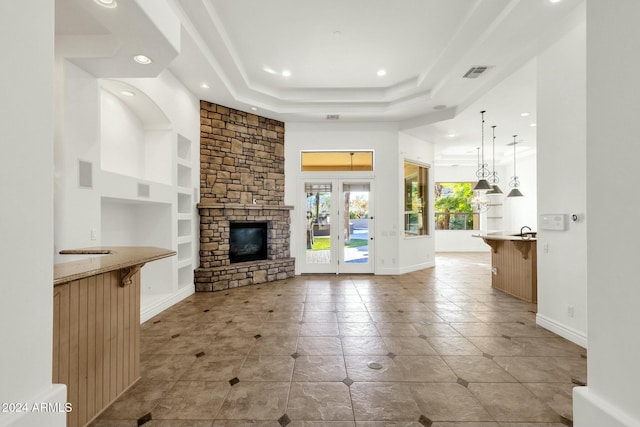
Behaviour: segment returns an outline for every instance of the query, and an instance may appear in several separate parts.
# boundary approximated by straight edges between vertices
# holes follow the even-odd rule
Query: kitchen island
[[[145,263],[175,255],[175,251],[154,247],[100,247],[63,251],[59,253],[83,259],[54,265],[53,371],[53,383],[67,385],[67,400],[72,406],[72,411],[67,413],[67,426],[74,427],[86,425],[140,378],[140,270]]]
[[[491,247],[492,257],[491,263],[492,269],[492,287],[522,300],[533,304],[537,304],[537,241],[535,232],[520,233],[494,232],[492,233],[483,233],[473,236],[481,238]]]

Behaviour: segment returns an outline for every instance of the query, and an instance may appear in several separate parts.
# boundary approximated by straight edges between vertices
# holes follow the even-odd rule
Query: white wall
[[[636,24],[640,13],[640,3],[636,0],[617,0],[614,4],[596,1],[587,1],[587,28],[586,77],[587,87],[586,132],[587,261],[588,323],[588,387],[574,389],[574,418],[576,427],[607,426],[640,426],[639,386],[640,382],[640,340],[637,335],[640,328],[640,289],[638,277],[638,244],[640,237],[637,212],[640,204],[632,189],[637,180],[640,146],[637,141],[640,130],[640,105],[637,100],[640,87],[637,71],[640,61],[640,27]]]
[[[300,150],[311,150],[374,149],[374,173],[350,173],[350,176],[368,176],[374,178],[375,204],[375,270],[377,274],[396,274],[399,270],[399,242],[403,225],[399,221],[398,211],[402,208],[397,204],[398,196],[398,134],[397,125],[392,123],[287,123],[285,135],[285,204],[296,206],[291,215],[291,252],[294,257],[304,256],[305,241],[304,222],[305,209],[299,205],[300,181],[303,175],[300,171]],[[300,274],[299,263],[296,263],[296,274]]]
[[[511,189],[508,184],[510,179],[513,174],[513,160],[504,165],[505,173],[502,177],[502,189],[504,193],[503,202],[503,207],[504,217],[503,224],[504,230],[518,232],[522,226],[527,225],[536,231],[537,217],[537,201],[540,190],[537,186],[537,163],[535,155],[529,155],[525,157],[517,157],[516,162],[516,171],[520,184],[519,189],[523,193],[524,197],[506,197]]]
[[[142,121],[116,96],[105,90],[100,90],[100,97],[100,149],[100,167],[104,170],[125,175],[141,178],[145,178],[145,132]]]
[[[27,402],[29,411],[35,403],[45,402],[65,404],[67,387],[52,384],[53,255],[51,249],[53,245],[53,185],[54,84],[52,73],[54,57],[54,3],[48,0],[25,0],[20,2],[0,2],[0,42],[3,54],[3,74],[0,80],[0,129],[2,136],[2,155],[0,163],[0,199],[2,203],[0,214],[0,265],[3,277],[0,287],[0,340],[2,347],[0,354],[0,402]],[[0,426],[65,426],[66,413],[15,413],[0,413]]]
[[[586,213],[586,115],[585,28],[583,23],[538,57],[538,95],[537,121],[538,143],[538,213],[543,214],[555,214]],[[538,323],[583,346],[587,345],[587,305],[586,272],[587,250],[586,222],[571,223],[567,231],[549,231],[538,228]],[[569,317],[568,306],[574,307],[574,316]]]
[[[434,201],[434,170],[433,166],[434,156],[434,149],[433,144],[400,132],[398,144],[399,150],[397,184],[397,204],[399,223],[403,227],[404,222],[402,205],[404,207],[404,161],[412,161],[429,167],[427,191],[429,196],[427,209],[429,214],[428,219],[428,235],[416,237],[404,237],[402,228],[400,232],[401,236],[399,243],[399,272],[405,273],[435,266],[435,232],[433,223]],[[383,200],[387,200],[387,195],[381,195]]]

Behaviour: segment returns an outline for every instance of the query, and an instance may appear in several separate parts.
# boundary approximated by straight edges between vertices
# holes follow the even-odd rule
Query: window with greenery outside
[[[452,183],[442,182],[438,182],[435,186],[435,221],[437,230],[472,230],[479,229],[479,215],[474,210],[470,202],[473,197],[473,183],[469,182],[456,182]]]

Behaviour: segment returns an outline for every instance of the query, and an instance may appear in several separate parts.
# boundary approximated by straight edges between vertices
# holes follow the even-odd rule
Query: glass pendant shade
[[[480,179],[473,188],[474,191],[478,191],[478,190],[482,191],[487,190],[491,190],[492,188],[488,181],[485,179]]]
[[[513,188],[509,193],[507,196],[508,197],[523,197],[523,195],[518,188]]]

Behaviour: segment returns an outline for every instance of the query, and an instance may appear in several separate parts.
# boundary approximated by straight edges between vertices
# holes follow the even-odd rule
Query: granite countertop
[[[495,232],[491,232],[474,234],[473,237],[477,237],[488,240],[516,241],[537,241],[536,237],[537,233],[535,231],[529,232],[525,232],[522,236],[518,231],[514,232],[500,231]]]
[[[79,255],[87,255],[86,259],[75,261],[60,263],[54,265],[54,286],[111,271],[142,264],[152,261],[157,260],[175,255],[176,251],[155,247],[140,247],[118,246],[116,247],[95,247],[60,251],[60,254]]]

